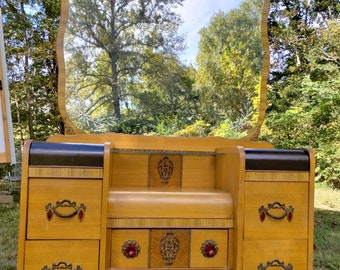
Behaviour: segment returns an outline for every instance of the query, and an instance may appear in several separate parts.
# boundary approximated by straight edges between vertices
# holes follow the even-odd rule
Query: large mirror
[[[231,125],[239,128],[239,132],[229,137],[241,137],[251,140],[256,140],[265,115],[266,103],[266,93],[269,59],[267,29],[267,19],[270,0],[203,1],[189,0],[140,0],[63,0],[61,4],[61,18],[57,42],[57,55],[59,71],[58,90],[58,101],[65,128],[65,134],[118,132],[117,127],[122,121],[134,121],[146,126],[158,119],[158,125],[166,125],[162,120],[174,125],[177,121],[189,125],[201,121],[213,126]],[[204,13],[204,3],[213,6],[219,2],[218,9],[209,14]],[[200,14],[201,19],[195,20],[187,15]],[[190,48],[192,43],[197,48]]]

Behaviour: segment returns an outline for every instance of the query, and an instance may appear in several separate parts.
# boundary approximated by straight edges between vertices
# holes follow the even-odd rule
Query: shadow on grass
[[[334,270],[339,270],[340,268],[340,211],[335,211],[319,209],[315,209],[315,213],[314,238],[315,249],[314,256],[314,270],[321,270],[325,269]]]

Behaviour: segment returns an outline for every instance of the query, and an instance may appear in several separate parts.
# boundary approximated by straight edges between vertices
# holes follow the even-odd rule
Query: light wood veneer
[[[141,136],[111,134],[107,135],[55,136],[45,144],[29,142],[25,145],[24,155],[18,254],[18,269],[58,269],[58,264],[70,264],[62,269],[80,270],[105,269],[226,269],[242,270],[279,268],[284,269],[313,269],[313,213],[314,171],[315,163],[313,153],[307,150],[285,151],[272,149],[271,144],[213,138],[148,138]],[[45,207],[49,204],[54,205],[63,200],[85,205],[86,209],[82,220],[77,216],[65,218],[54,215],[50,219]],[[159,165],[164,158],[174,168],[169,181],[164,181],[158,173]],[[72,209],[66,206],[57,208],[61,215],[67,215]],[[86,159],[86,155],[98,165],[94,166]],[[267,162],[272,157],[279,162]],[[260,209],[266,209],[266,213],[262,215]],[[95,151],[90,146],[96,142]],[[289,215],[285,211],[293,209]],[[45,151],[49,161],[44,158]],[[207,258],[208,251],[212,256]]]

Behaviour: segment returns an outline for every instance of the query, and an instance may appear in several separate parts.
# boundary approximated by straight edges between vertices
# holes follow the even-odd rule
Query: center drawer
[[[56,179],[42,179],[31,179],[29,182],[27,233],[27,239],[100,239],[100,225],[102,181],[98,180]]]
[[[209,269],[213,268],[226,269],[228,262],[228,251],[229,231],[221,229],[147,229],[113,229],[109,234],[111,238],[110,245],[110,267],[114,269],[144,269],[148,268],[157,269],[165,268],[188,269],[192,268],[201,269]]]

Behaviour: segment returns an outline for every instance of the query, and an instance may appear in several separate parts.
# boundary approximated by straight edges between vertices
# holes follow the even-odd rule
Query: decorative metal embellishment
[[[169,232],[162,236],[161,240],[160,241],[160,251],[166,265],[171,265],[175,259],[177,255],[180,246],[180,242],[178,238],[173,232],[169,231]]]
[[[54,263],[52,264],[52,268],[47,268],[49,267],[45,266],[40,270],[59,270],[63,269],[63,270],[67,269],[72,270],[83,270],[79,265],[75,266],[77,267],[73,269],[72,266],[72,265],[73,264],[64,262],[60,262],[58,263]]]
[[[48,203],[45,207],[47,218],[50,221],[53,217],[55,215],[61,218],[69,218],[73,217],[77,215],[79,220],[84,221],[86,208],[84,204],[80,204],[78,207],[75,202],[71,202],[70,200],[64,200],[62,201],[57,201],[55,206],[54,206],[50,203]],[[58,212],[58,208],[73,208],[72,212],[66,214]]]
[[[276,259],[275,259],[271,261],[268,261],[266,265],[260,263],[257,267],[258,270],[265,270],[269,267],[280,267],[285,270],[291,270],[293,269],[293,265],[290,263],[289,262],[287,266],[285,266],[283,260],[282,262]]]
[[[278,202],[275,202],[271,204],[268,204],[268,207],[266,208],[262,205],[259,209],[259,214],[261,222],[262,222],[265,220],[266,216],[268,216],[274,219],[282,219],[286,217],[289,222],[291,222],[293,218],[293,215],[294,209],[291,205],[287,208],[286,209],[285,204],[282,204]],[[272,210],[278,210],[276,209],[282,210],[282,214],[278,215],[275,215],[269,212]]]
[[[202,253],[204,257],[211,258],[212,258],[216,255],[218,251],[218,247],[217,243],[213,240],[206,240],[201,246],[201,253]]]
[[[137,257],[140,251],[140,247],[137,241],[133,240],[129,240],[125,242],[124,243],[122,247],[122,252],[125,257],[129,259],[131,259]]]
[[[158,168],[158,173],[163,183],[168,183],[169,180],[172,175],[174,169],[173,162],[168,158],[170,157],[163,157],[158,163],[157,170]]]

